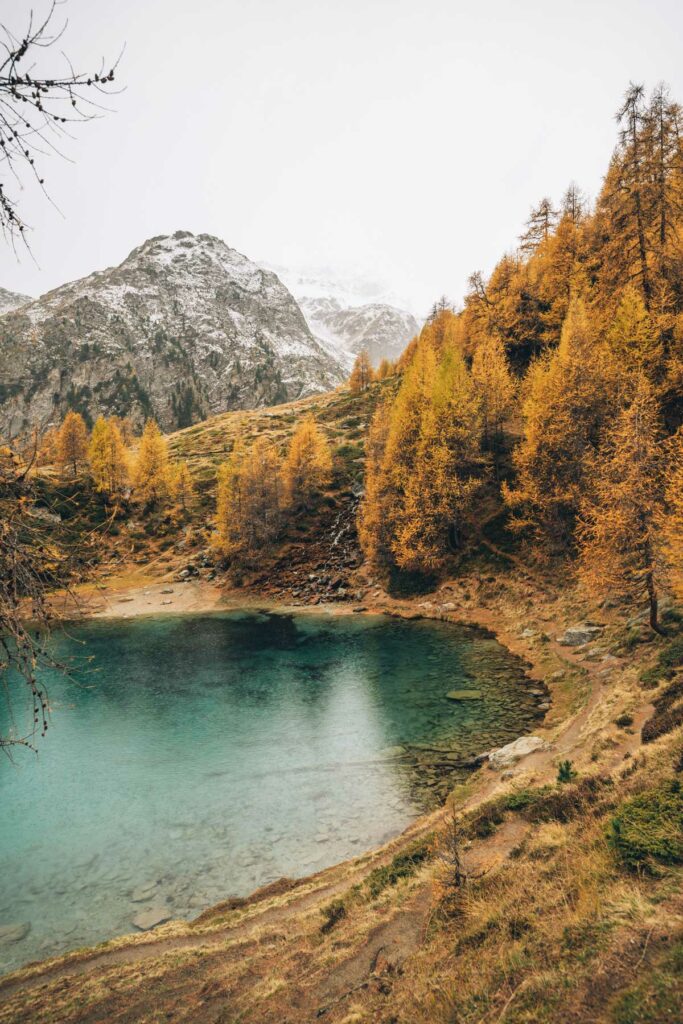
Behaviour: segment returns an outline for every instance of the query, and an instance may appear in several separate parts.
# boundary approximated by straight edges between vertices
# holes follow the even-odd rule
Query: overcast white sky
[[[531,205],[546,193],[557,199],[572,178],[595,196],[615,140],[614,113],[630,78],[651,87],[664,78],[683,102],[683,4],[677,0],[478,0],[72,0],[61,9],[70,19],[63,46],[78,66],[88,67],[127,44],[119,76],[127,91],[113,101],[116,113],[82,128],[66,148],[73,164],[54,158],[42,169],[60,213],[27,189],[22,213],[32,226],[33,260],[0,248],[0,285],[32,295],[118,262],[147,237],[180,229],[216,234],[251,258],[289,266],[328,265],[382,279],[418,311],[443,293],[459,301],[472,269],[490,270],[503,251],[513,245]],[[21,31],[29,0],[0,0],[0,21]],[[31,0],[37,11],[45,10],[47,0]]]

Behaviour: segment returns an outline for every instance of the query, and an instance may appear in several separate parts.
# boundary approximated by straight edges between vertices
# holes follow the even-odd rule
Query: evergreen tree
[[[579,524],[580,576],[591,591],[598,594],[611,593],[636,599],[648,597],[651,627],[659,632],[657,582],[661,568],[659,524],[662,506],[661,452],[657,402],[652,386],[642,373],[638,379],[632,401],[621,411],[599,450],[588,457],[588,489],[582,502]]]
[[[128,483],[129,474],[127,453],[117,423],[99,417],[94,425],[88,450],[88,458],[90,469],[96,489],[109,497],[118,496],[124,491]]]
[[[349,380],[349,386],[351,391],[357,393],[362,392],[368,389],[374,378],[373,368],[368,354],[366,350],[362,350],[356,357]]]
[[[147,506],[155,506],[165,501],[169,495],[169,468],[167,443],[154,420],[148,420],[143,431],[133,473],[133,485],[136,499]]]
[[[76,478],[80,470],[84,468],[87,462],[88,438],[88,432],[82,416],[77,412],[69,411],[62,424],[57,437],[57,462],[62,471],[68,472],[72,478]]]
[[[291,439],[284,466],[285,487],[290,504],[310,508],[317,493],[330,482],[332,471],[332,459],[328,443],[317,424],[313,414],[309,414],[300,423]]]

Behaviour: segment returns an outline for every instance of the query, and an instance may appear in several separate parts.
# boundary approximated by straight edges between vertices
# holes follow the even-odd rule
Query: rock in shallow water
[[[4,925],[0,925],[0,945],[15,943],[24,939],[31,930],[31,926],[29,922],[23,922]]]
[[[144,931],[152,929],[170,920],[171,916],[170,908],[165,904],[159,903],[149,907],[135,916],[132,920],[132,924],[139,930]]]
[[[464,690],[452,690],[447,693],[447,699],[454,701],[471,700],[481,699],[482,695],[481,690],[467,689],[469,690],[462,689]]]

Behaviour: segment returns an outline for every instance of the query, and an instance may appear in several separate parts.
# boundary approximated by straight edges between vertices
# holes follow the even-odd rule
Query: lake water
[[[385,617],[224,613],[208,615],[154,617],[77,625],[54,641],[59,657],[71,659],[72,680],[54,674],[47,682],[53,719],[37,756],[19,749],[13,763],[0,759],[0,924],[30,923],[30,932],[20,941],[0,946],[0,970],[133,930],[133,917],[151,906],[166,905],[172,917],[191,917],[229,895],[244,895],[276,877],[305,875],[377,845],[403,828],[429,804],[434,778],[394,748],[431,745],[471,755],[529,732],[537,711],[521,664],[486,634],[442,623],[407,622]],[[445,698],[447,691],[464,686],[481,690],[481,699],[456,703]]]

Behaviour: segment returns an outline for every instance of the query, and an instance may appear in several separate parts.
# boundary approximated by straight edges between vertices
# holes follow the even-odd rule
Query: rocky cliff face
[[[25,304],[32,301],[30,296],[12,292],[6,289],[0,287],[0,315],[12,311]]]
[[[344,307],[338,299],[333,297],[302,297],[300,303],[313,333],[322,340],[336,347],[348,365],[362,349],[367,350],[373,365],[377,366],[382,357],[394,361],[419,330],[418,322],[412,314],[384,303],[372,303],[351,307]]]
[[[0,317],[0,433],[15,433],[31,424],[57,421],[68,408],[78,409],[91,419],[100,413],[131,416],[137,423],[153,415],[165,430],[181,427],[221,411],[275,404],[333,388],[345,377],[345,366],[328,346],[314,338],[296,301],[274,273],[264,270],[214,236],[178,232],[145,241],[119,266],[63,286]]]

